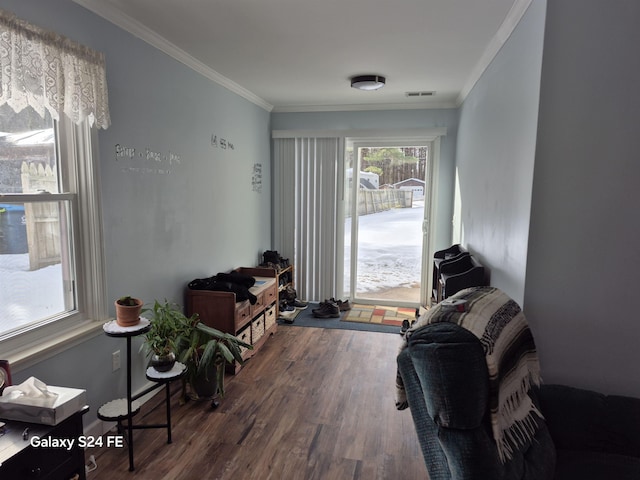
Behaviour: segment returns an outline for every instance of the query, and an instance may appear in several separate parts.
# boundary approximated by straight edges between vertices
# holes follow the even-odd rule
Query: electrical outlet
[[[121,365],[120,350],[118,350],[112,353],[112,371],[114,372],[120,369]]]

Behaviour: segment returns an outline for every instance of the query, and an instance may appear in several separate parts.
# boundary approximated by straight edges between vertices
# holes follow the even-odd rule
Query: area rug
[[[394,326],[401,327],[403,320],[413,321],[416,317],[416,309],[414,308],[385,306],[375,305],[353,304],[351,310],[344,312],[342,317],[342,321]]]
[[[292,323],[285,322],[282,318],[278,318],[278,324],[283,326],[304,327],[310,327],[334,329],[365,331],[369,331],[385,333],[391,333],[397,335],[400,333],[400,326],[380,323],[346,321],[342,321],[342,318],[332,318],[322,319],[314,317],[312,311],[313,308],[318,308],[320,304],[314,303],[310,303],[307,309],[302,310],[297,314]],[[342,312],[341,317],[345,317],[348,313],[349,312]]]

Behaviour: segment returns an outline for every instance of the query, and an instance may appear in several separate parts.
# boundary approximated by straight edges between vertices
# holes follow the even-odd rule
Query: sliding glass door
[[[344,178],[344,296],[361,303],[407,306],[417,306],[425,303],[427,287],[426,262],[431,191],[432,166],[431,161],[432,142],[356,142],[347,143]]]

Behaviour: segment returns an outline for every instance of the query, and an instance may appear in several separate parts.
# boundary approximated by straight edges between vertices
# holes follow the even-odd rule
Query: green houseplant
[[[236,336],[217,330],[202,323],[196,313],[188,318],[177,304],[166,301],[162,303],[156,300],[153,306],[144,312],[149,312],[151,327],[144,337],[143,347],[153,356],[162,356],[173,353],[175,358],[188,368],[183,384],[183,399],[187,399],[187,384],[192,398],[211,397],[217,394],[224,397],[224,370],[226,363],[238,362],[243,363],[241,348],[253,349],[251,345],[241,341]],[[210,392],[201,387],[211,387]]]
[[[144,335],[144,342],[142,346],[151,357],[151,365],[158,371],[167,371],[171,369],[175,363],[176,359],[176,351],[178,338],[184,330],[187,323],[186,318],[176,305],[170,303],[165,300],[163,304],[156,300],[151,308],[145,308],[143,313],[148,314],[150,322],[150,328]]]
[[[224,383],[225,378],[224,374],[226,364],[236,362],[243,364],[242,352],[241,348],[252,349],[253,346],[242,341],[232,334],[222,332],[201,322],[195,313],[193,316],[187,319],[187,327],[182,331],[177,343],[177,353],[179,361],[187,365],[187,375],[184,383],[189,386],[191,398],[211,398],[217,394],[222,398],[225,392]],[[187,398],[186,388],[183,392],[183,400]]]

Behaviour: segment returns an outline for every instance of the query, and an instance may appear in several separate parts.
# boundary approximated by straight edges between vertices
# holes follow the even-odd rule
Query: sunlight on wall
[[[452,223],[452,244],[463,244],[464,228],[462,222],[461,211],[462,211],[459,175],[458,169],[456,166],[455,174],[454,197],[454,201]]]

